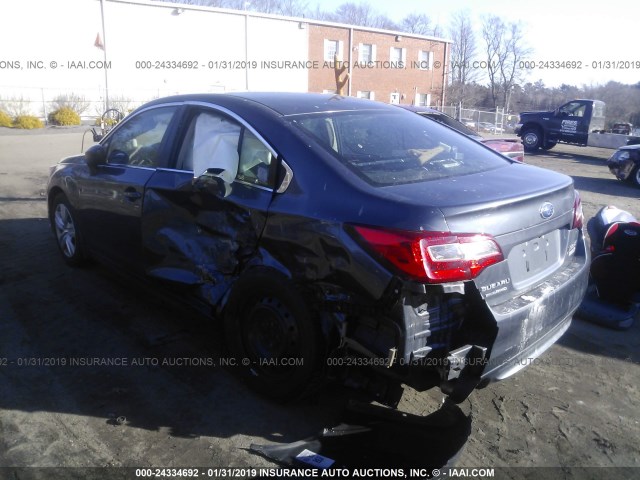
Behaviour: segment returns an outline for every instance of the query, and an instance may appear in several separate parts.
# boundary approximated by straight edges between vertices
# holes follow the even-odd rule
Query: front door
[[[577,100],[568,103],[559,107],[552,119],[550,124],[549,135],[549,140],[562,141],[572,143],[586,144],[587,133],[591,112],[591,104],[588,102]]]
[[[172,106],[151,109],[140,113],[122,123],[103,142],[107,152],[106,163],[97,167],[95,173],[88,170],[78,178],[79,218],[87,237],[91,239],[90,246],[94,254],[115,262],[132,268],[141,267],[141,237],[140,232],[144,190],[146,184],[160,166],[165,166],[167,134],[178,107]]]

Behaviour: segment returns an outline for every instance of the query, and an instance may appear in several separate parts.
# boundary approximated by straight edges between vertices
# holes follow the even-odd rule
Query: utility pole
[[[109,109],[109,96],[108,79],[107,56],[107,46],[105,26],[104,7],[104,0],[100,0],[101,17],[102,27],[102,35],[103,47],[104,63],[105,87],[105,111]]]

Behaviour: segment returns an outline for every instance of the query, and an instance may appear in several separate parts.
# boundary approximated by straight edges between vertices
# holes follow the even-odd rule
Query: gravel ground
[[[62,157],[79,151],[85,127],[24,132],[0,128],[0,391],[0,467],[92,467],[115,466],[142,467],[271,467],[275,464],[248,451],[250,444],[291,442],[308,437],[338,421],[350,391],[332,386],[304,404],[279,406],[255,396],[227,370],[217,367],[151,364],[151,359],[220,358],[217,329],[193,312],[169,304],[140,287],[99,266],[76,270],[66,267],[60,259],[47,221],[44,193],[49,166]],[[523,467],[640,467],[640,322],[624,332],[610,330],[576,319],[565,336],[536,363],[509,379],[473,393],[459,408],[471,421],[471,430],[456,466],[504,469],[505,478],[524,478]],[[640,217],[639,189],[613,179],[604,165],[611,150],[563,146],[542,154],[527,156],[526,162],[572,175],[581,194],[587,219],[603,205],[613,204]],[[402,411],[423,416],[437,411],[442,396],[434,391],[422,393],[407,390],[399,406]],[[106,358],[125,358],[129,366],[61,365],[62,359]],[[28,478],[6,470],[0,470],[0,478]],[[612,471],[597,470],[596,478],[611,477]],[[583,478],[569,473],[564,478]]]

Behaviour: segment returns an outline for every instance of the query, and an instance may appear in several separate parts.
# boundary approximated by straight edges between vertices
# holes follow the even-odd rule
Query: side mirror
[[[106,163],[106,150],[103,146],[98,144],[91,147],[85,152],[85,160],[91,171],[95,171],[98,165],[102,165]]]
[[[217,196],[227,197],[231,191],[231,185],[225,181],[225,177],[229,174],[226,170],[219,168],[209,168],[198,177],[194,177],[194,187],[199,190],[204,190],[212,193]]]

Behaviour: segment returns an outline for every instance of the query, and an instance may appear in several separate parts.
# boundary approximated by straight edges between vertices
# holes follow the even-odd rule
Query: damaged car
[[[610,172],[620,180],[628,181],[637,187],[640,187],[640,144],[633,145],[622,146],[608,159],[607,164]]]
[[[584,240],[582,206],[570,177],[514,161],[449,128],[408,111],[377,102],[334,95],[295,93],[237,93],[176,96],[152,101],[133,112],[84,154],[69,157],[52,167],[47,189],[50,223],[63,259],[73,267],[92,257],[138,277],[145,277],[164,292],[204,310],[223,325],[227,345],[240,373],[254,389],[277,400],[297,397],[332,376],[366,388],[385,404],[397,405],[404,384],[421,391],[437,386],[455,402],[462,401],[474,389],[517,372],[553,344],[566,331],[587,287],[589,256]]]

